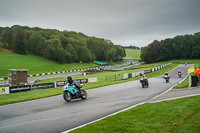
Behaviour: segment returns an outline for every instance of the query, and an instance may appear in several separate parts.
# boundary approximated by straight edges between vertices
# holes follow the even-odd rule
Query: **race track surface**
[[[126,108],[148,100],[164,92],[181,80],[187,75],[187,70],[190,65],[185,66],[180,64],[178,67],[170,71],[169,74],[171,78],[169,83],[165,83],[165,80],[161,76],[149,79],[148,78],[150,86],[147,88],[142,88],[139,80],[97,88],[89,90],[87,90],[88,95],[88,99],[84,100],[78,99],[73,101],[69,103],[65,102],[62,95],[54,96],[52,97],[35,100],[13,104],[8,105],[0,106],[0,133],[50,133],[57,133],[65,131],[95,120],[106,116]],[[179,78],[177,73],[179,69],[183,73],[182,78]]]

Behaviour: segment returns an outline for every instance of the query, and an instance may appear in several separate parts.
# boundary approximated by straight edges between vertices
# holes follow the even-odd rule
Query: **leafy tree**
[[[148,63],[153,63],[157,61],[158,59],[159,52],[160,48],[159,41],[155,40],[155,41],[151,43],[148,47],[147,60]]]
[[[160,42],[160,52],[159,50],[158,60],[161,61],[170,60],[174,58],[174,54],[172,53],[174,53],[173,44],[173,40],[168,38],[169,39],[166,39]]]
[[[121,59],[125,56],[124,49],[124,48],[120,46],[116,46],[116,57],[119,61]]]
[[[14,33],[13,43],[14,49],[13,48],[14,52],[21,54],[26,54],[26,45],[27,41],[26,38],[26,34],[22,28],[20,26],[19,29],[18,27]]]
[[[42,54],[45,49],[44,45],[45,43],[44,42],[45,40],[40,33],[36,32],[33,32],[28,41],[29,46],[26,48],[28,49],[30,53],[37,55],[40,55],[38,56],[42,55]]]
[[[140,56],[141,60],[146,61],[144,62],[148,62],[147,56],[148,50],[148,46],[143,47],[141,48],[141,52]]]
[[[200,51],[199,53],[200,49],[200,32],[195,34],[194,33],[192,44],[193,48],[192,46],[191,58],[198,59],[200,58]]]
[[[2,30],[2,43],[3,47],[11,50],[13,49],[12,43],[13,37],[13,30],[8,27],[6,27],[6,28]]]

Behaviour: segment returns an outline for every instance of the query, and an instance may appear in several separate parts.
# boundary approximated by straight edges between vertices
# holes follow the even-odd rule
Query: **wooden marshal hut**
[[[9,79],[8,83],[10,87],[15,86],[23,86],[28,84],[27,76],[28,74],[28,69],[10,69]]]

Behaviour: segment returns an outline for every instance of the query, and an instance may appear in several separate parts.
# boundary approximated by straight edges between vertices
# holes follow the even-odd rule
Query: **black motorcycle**
[[[146,79],[142,79],[144,80],[140,80],[140,82],[143,88],[146,87],[150,86],[149,85],[148,80]]]

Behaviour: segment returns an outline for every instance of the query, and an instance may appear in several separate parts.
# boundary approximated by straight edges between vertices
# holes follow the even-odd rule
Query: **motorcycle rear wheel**
[[[71,94],[69,93],[71,92],[66,91],[68,92],[64,92],[63,95],[63,99],[64,97],[65,101],[70,102],[72,98]]]
[[[86,99],[87,97],[87,92],[85,90],[81,90],[81,99]]]
[[[145,87],[145,83],[143,81],[142,85],[143,89]]]

